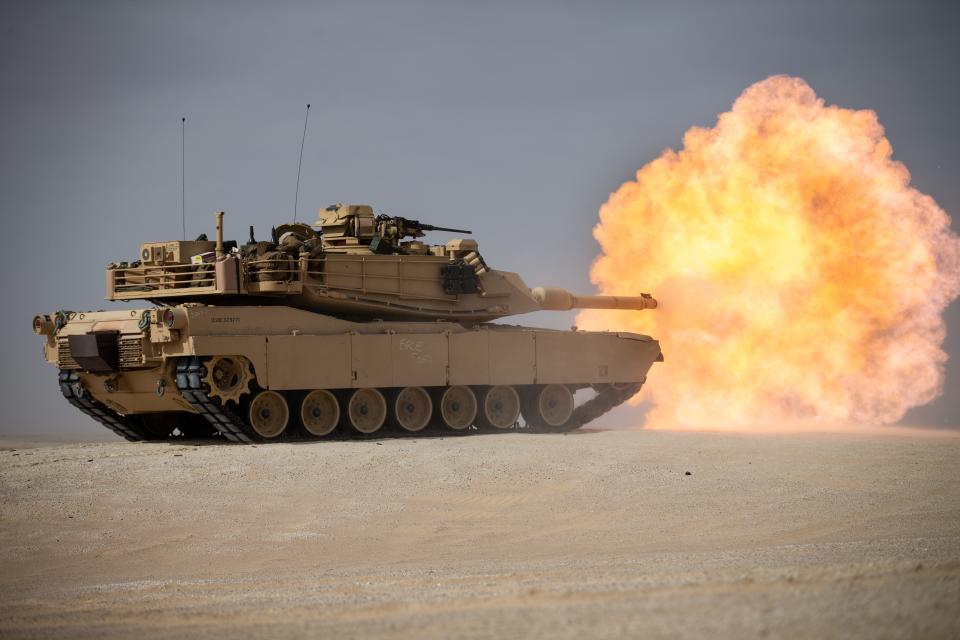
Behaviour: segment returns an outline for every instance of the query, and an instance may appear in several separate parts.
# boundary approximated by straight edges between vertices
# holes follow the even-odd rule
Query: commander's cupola
[[[319,210],[319,218],[315,225],[321,229],[324,249],[328,251],[350,253],[370,253],[369,246],[376,234],[374,211],[370,205],[355,205],[335,204]]]

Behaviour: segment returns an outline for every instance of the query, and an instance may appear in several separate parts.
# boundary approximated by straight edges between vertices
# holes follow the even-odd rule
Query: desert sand
[[[960,632],[960,439],[954,435],[750,434],[590,430],[568,435],[504,434],[246,446],[191,443],[0,443],[0,636],[22,638],[349,637],[652,637],[768,637],[957,638]]]

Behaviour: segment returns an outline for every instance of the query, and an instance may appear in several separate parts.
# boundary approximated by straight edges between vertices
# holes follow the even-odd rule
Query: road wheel
[[[521,403],[518,393],[513,387],[506,385],[497,385],[486,390],[480,402],[480,410],[477,420],[479,426],[500,429],[506,429],[515,425],[519,416]]]
[[[536,408],[540,423],[547,427],[558,428],[566,424],[572,416],[574,408],[574,398],[568,387],[558,384],[552,384],[542,387],[536,397]]]
[[[287,427],[289,420],[289,410],[286,399],[279,393],[275,391],[261,391],[250,403],[248,415],[250,425],[257,435],[265,439],[273,439],[281,435]]]
[[[305,430],[310,434],[316,437],[326,436],[334,430],[340,418],[340,410],[337,398],[328,390],[314,390],[307,394],[302,403],[300,413],[302,423]]]
[[[396,396],[393,403],[393,414],[396,421],[405,431],[416,432],[422,430],[429,423],[433,410],[432,401],[427,391],[421,387],[405,387]]]
[[[382,393],[376,389],[370,388],[362,388],[353,392],[348,403],[347,412],[347,418],[350,425],[357,431],[364,434],[372,434],[379,430],[384,424],[387,414],[387,403]]]
[[[477,416],[478,405],[476,396],[468,386],[452,386],[445,389],[440,399],[440,413],[444,426],[456,430],[463,430],[472,425]]]

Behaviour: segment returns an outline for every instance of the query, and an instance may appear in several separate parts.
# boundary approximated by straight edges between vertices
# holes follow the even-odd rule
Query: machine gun
[[[401,252],[400,242],[405,238],[419,238],[424,236],[426,231],[444,231],[457,233],[472,234],[471,230],[444,227],[423,223],[417,220],[383,214],[375,218],[375,236],[369,247],[375,253],[386,253]]]
[[[381,214],[376,217],[376,227],[379,234],[382,238],[395,237],[399,239],[409,237],[416,238],[424,236],[426,231],[444,231],[458,233],[472,234],[472,231],[460,229],[437,226],[406,218]]]

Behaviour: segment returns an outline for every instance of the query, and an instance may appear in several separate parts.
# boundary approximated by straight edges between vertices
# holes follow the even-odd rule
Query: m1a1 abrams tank
[[[107,300],[148,300],[147,308],[93,312],[62,311],[33,318],[34,332],[45,337],[44,357],[59,369],[60,391],[72,405],[129,440],[214,436],[240,442],[326,436],[334,432],[374,434],[387,427],[398,433],[434,430],[503,429],[524,425],[532,430],[561,431],[578,428],[630,398],[640,389],[652,364],[663,359],[658,341],[639,334],[548,330],[498,324],[490,321],[533,311],[584,308],[651,310],[657,303],[647,294],[635,297],[575,296],[560,288],[528,288],[517,274],[489,269],[473,239],[455,239],[433,247],[419,240],[430,230],[454,231],[399,217],[376,216],[368,205],[336,205],[321,211],[316,225],[285,224],[273,229],[270,240],[239,243],[223,241],[223,212],[216,214],[216,240],[151,242],[141,245],[137,261],[108,264],[106,274]],[[577,406],[573,392],[590,388],[596,393]]]

